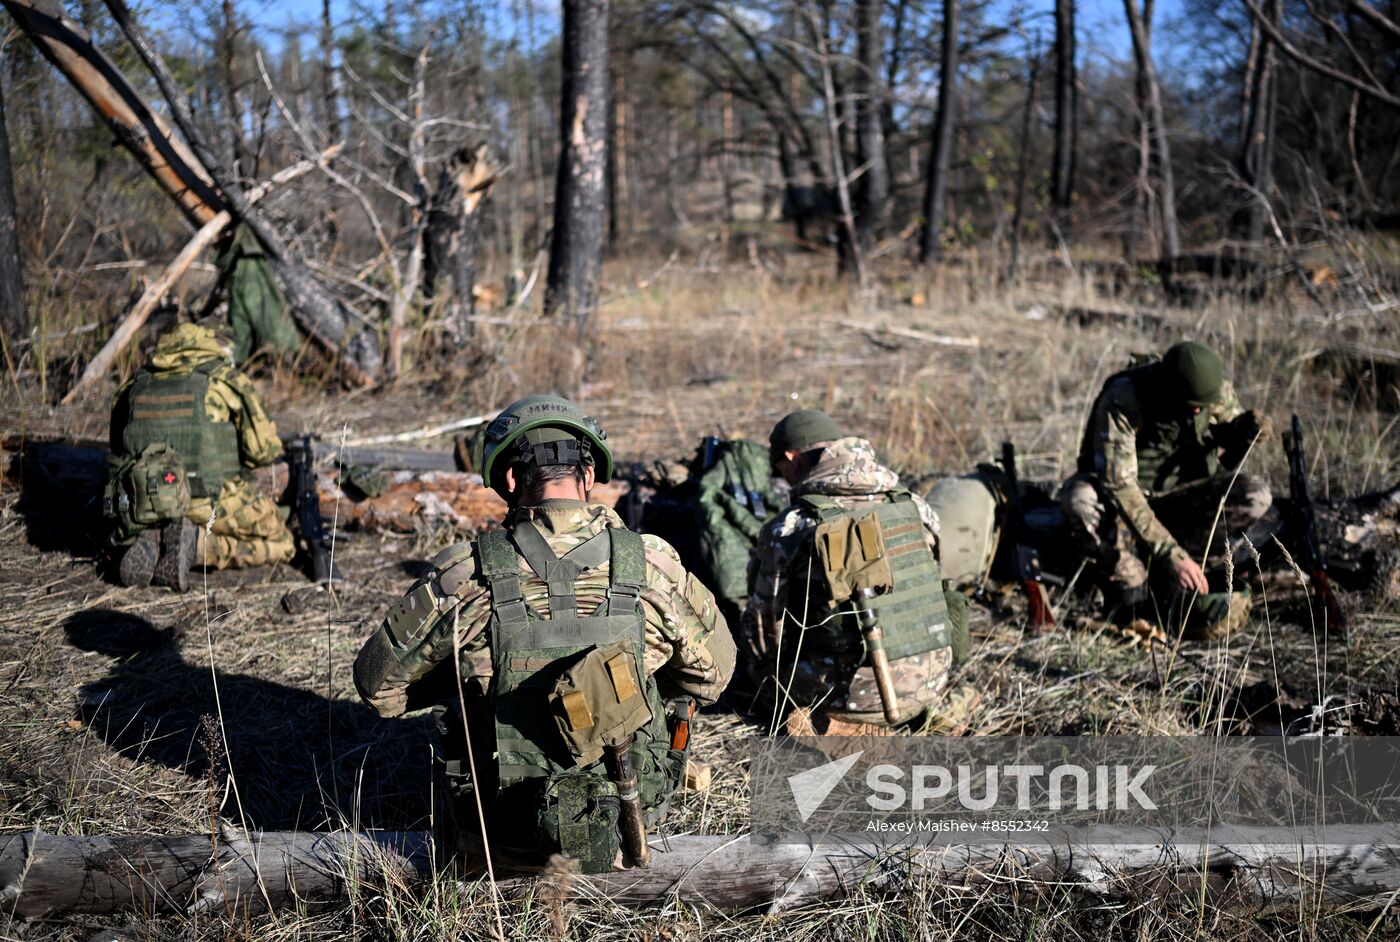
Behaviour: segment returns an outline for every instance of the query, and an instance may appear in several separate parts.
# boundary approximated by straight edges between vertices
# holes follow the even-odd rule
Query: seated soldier
[[[775,472],[791,485],[793,504],[762,527],[751,565],[751,598],[744,614],[743,633],[761,682],[774,682],[781,705],[795,708],[787,723],[791,732],[830,731],[836,723],[890,725],[920,720],[949,729],[961,720],[950,707],[935,715],[930,709],[944,697],[956,631],[965,631],[966,603],[962,596],[945,590],[938,563],[938,520],[922,498],[902,488],[895,472],[880,465],[868,440],[846,436],[829,416],[817,410],[799,410],[780,420],[770,436],[770,456]],[[838,545],[849,549],[859,543],[866,560],[882,559],[885,566],[871,599],[861,601],[854,590],[865,574],[837,570]],[[872,610],[880,629],[897,703],[887,704],[880,693],[875,661],[857,615],[860,608]],[[878,520],[879,536],[858,525],[873,512]],[[960,710],[971,707],[969,692],[959,690]]]
[[[1219,556],[1229,546],[1227,537],[1248,529],[1271,507],[1272,497],[1265,481],[1237,470],[1253,443],[1271,435],[1271,420],[1241,407],[1216,350],[1198,342],[1180,342],[1157,359],[1131,367],[1109,378],[1094,402],[1082,440],[1077,472],[1062,488],[1061,501],[1069,527],[1106,585],[1107,601],[1121,621],[1131,620],[1147,596],[1150,564],[1177,604],[1201,594],[1191,607],[1190,633],[1208,637],[1235,630],[1248,615],[1248,593],[1211,594],[1211,585],[1196,558],[1204,558],[1210,533],[1216,533],[1211,550]]]
[[[651,826],[659,821],[685,770],[685,743],[672,734],[697,703],[712,704],[724,689],[735,666],[735,647],[710,592],[684,570],[673,548],[655,536],[633,534],[610,507],[587,502],[589,489],[612,476],[613,458],[598,423],[569,400],[535,395],[508,406],[487,428],[481,474],[510,506],[504,528],[440,552],[431,569],[391,610],[355,660],[354,677],[360,696],[384,717],[397,716],[417,706],[438,702],[450,802],[444,848],[464,855],[481,833],[480,802],[493,853],[537,865],[559,851],[579,860],[584,873],[610,869],[618,864],[629,803]],[[619,789],[616,766],[604,757],[610,746],[632,757],[640,789]]]
[[[114,520],[111,540],[120,550],[119,580],[130,587],[154,583],[188,591],[190,566],[200,564],[215,569],[270,565],[290,561],[296,548],[283,509],[253,486],[248,469],[270,463],[282,452],[281,442],[250,380],[233,366],[231,337],[223,326],[180,324],[162,334],[150,359],[117,393],[111,415],[112,472],[104,508]]]

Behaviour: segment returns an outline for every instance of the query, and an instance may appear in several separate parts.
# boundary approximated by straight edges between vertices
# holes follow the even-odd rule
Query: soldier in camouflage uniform
[[[1201,343],[1183,342],[1173,346],[1160,358],[1133,366],[1109,378],[1094,403],[1082,441],[1078,473],[1063,486],[1060,499],[1070,528],[1108,587],[1109,601],[1121,619],[1129,619],[1148,593],[1149,565],[1164,575],[1163,584],[1177,596],[1211,592],[1210,583],[1196,558],[1202,558],[1223,497],[1223,512],[1215,529],[1214,554],[1224,553],[1228,537],[1246,530],[1267,512],[1273,500],[1266,482],[1248,473],[1234,473],[1256,439],[1265,441],[1271,433],[1271,420],[1241,407],[1217,352]],[[1205,597],[1198,606],[1207,632],[1239,625],[1247,612],[1247,596],[1230,599]]]
[[[770,455],[776,474],[791,484],[793,504],[762,527],[750,566],[751,596],[743,617],[743,634],[757,682],[776,680],[780,701],[798,708],[803,721],[788,728],[803,731],[807,715],[815,718],[819,730],[829,720],[860,724],[886,724],[874,673],[866,660],[855,619],[843,610],[833,614],[814,553],[814,536],[821,520],[852,511],[902,506],[909,521],[885,530],[892,552],[916,563],[908,580],[919,584],[918,597],[901,605],[921,619],[910,627],[927,641],[910,646],[913,652],[899,658],[890,650],[891,672],[905,722],[924,717],[943,697],[952,660],[945,605],[962,602],[946,598],[938,566],[938,518],[921,497],[903,490],[896,473],[880,464],[869,441],[845,435],[831,418],[818,410],[799,410],[780,421],[770,436]],[[902,576],[896,567],[895,589],[898,593]],[[888,639],[893,625],[883,624]]]
[[[568,400],[536,395],[507,407],[486,430],[482,474],[511,507],[501,530],[482,534],[475,543],[451,546],[434,558],[433,569],[396,603],[357,657],[354,680],[362,698],[386,718],[438,701],[451,805],[445,847],[462,852],[480,827],[475,801],[483,802],[493,851],[536,863],[558,851],[580,859],[585,872],[612,868],[616,859],[618,791],[610,791],[591,736],[601,735],[605,714],[625,699],[628,657],[607,656],[608,675],[588,677],[592,660],[619,644],[640,664],[634,696],[649,705],[635,719],[615,726],[614,734],[632,733],[630,752],[638,769],[641,802],[649,824],[659,820],[685,766],[684,747],[676,748],[667,728],[689,713],[690,702],[714,703],[735,667],[735,646],[711,593],[683,568],[674,549],[656,536],[633,534],[611,508],[586,501],[589,488],[611,476],[613,460],[597,422]],[[466,706],[465,731],[458,704]]]
[[[191,564],[217,569],[271,565],[291,560],[295,548],[284,510],[253,486],[248,470],[272,462],[282,453],[281,441],[250,380],[233,366],[230,335],[219,327],[183,323],[162,334],[148,363],[121,388],[115,397],[111,418],[111,446],[115,469],[154,445],[175,444],[188,479],[190,500],[182,518],[134,534],[119,522],[113,540],[123,548],[118,574],[125,585],[144,585],[152,582],[187,591]]]

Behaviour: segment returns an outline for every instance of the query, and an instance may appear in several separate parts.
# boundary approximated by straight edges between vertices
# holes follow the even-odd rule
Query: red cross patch
[[[163,478],[164,483],[169,484],[173,484],[177,479],[175,474],[171,471],[167,471]]]

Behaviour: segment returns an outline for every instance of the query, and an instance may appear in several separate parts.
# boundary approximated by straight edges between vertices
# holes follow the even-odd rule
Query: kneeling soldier
[[[794,504],[763,526],[750,568],[751,598],[744,614],[744,636],[763,679],[775,682],[780,703],[797,707],[787,726],[793,732],[827,731],[829,721],[887,726],[923,719],[947,729],[961,720],[953,714],[970,706],[971,692],[959,690],[958,705],[935,709],[944,695],[956,639],[960,657],[966,641],[966,600],[945,586],[938,566],[938,519],[922,498],[901,487],[896,473],[879,463],[868,440],[846,436],[829,416],[817,410],[800,410],[780,420],[769,439],[773,469],[791,485]]]
[[[1227,537],[1248,529],[1267,512],[1273,500],[1266,482],[1247,473],[1234,473],[1255,441],[1269,438],[1272,427],[1268,418],[1243,409],[1224,374],[1220,354],[1202,343],[1180,342],[1159,358],[1139,363],[1109,378],[1094,402],[1082,440],[1077,473],[1062,487],[1061,500],[1068,524],[1105,583],[1109,603],[1122,621],[1131,618],[1148,593],[1148,563],[1165,576],[1161,583],[1179,603],[1198,593],[1187,629],[1198,638],[1227,633],[1242,624],[1248,612],[1248,593],[1214,594],[1197,558],[1206,556],[1207,540],[1215,529],[1214,554],[1226,552]]]
[[[292,560],[296,546],[283,509],[253,485],[247,470],[270,463],[282,453],[282,443],[251,382],[232,363],[232,336],[222,328],[182,323],[162,334],[149,361],[118,391],[111,414],[110,435],[112,457],[104,510],[112,522],[111,543],[119,549],[118,577],[124,585],[162,584],[186,592],[191,565],[200,564],[216,569],[272,565]]]
[[[659,538],[632,533],[611,508],[585,501],[589,489],[612,475],[613,457],[596,421],[566,399],[535,395],[508,406],[486,429],[481,473],[510,506],[503,530],[483,533],[476,543],[452,546],[435,557],[433,570],[396,603],[355,660],[355,681],[362,698],[384,716],[396,716],[417,705],[437,701],[452,805],[446,847],[462,852],[480,832],[477,799],[482,806],[493,853],[533,864],[558,851],[579,860],[585,873],[612,869],[624,849],[633,865],[646,862],[645,828],[659,821],[684,772],[691,710],[716,700],[732,675],[736,650],[711,593],[684,570],[674,550]]]

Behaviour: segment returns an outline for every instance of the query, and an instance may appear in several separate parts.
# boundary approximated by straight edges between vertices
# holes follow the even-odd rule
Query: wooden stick
[[[426,426],[413,431],[345,440],[344,447],[364,447],[412,441],[436,437],[456,431],[477,427],[490,421],[498,413],[493,413],[471,417],[436,426]]]
[[[155,281],[151,283],[136,304],[101,349],[88,364],[81,376],[60,402],[65,405],[72,403],[83,390],[106,374],[117,357],[146,322],[157,305],[201,253],[216,240],[233,219],[228,210],[222,210],[209,219],[195,234]],[[271,179],[252,188],[246,196],[251,204],[257,202],[274,187],[305,175],[318,164],[312,160],[303,160],[276,173]],[[323,153],[322,159],[331,159],[341,148],[342,144],[336,144]]]
[[[1040,846],[1009,847],[1005,842],[891,848],[871,842],[814,846],[755,842],[750,835],[653,837],[648,868],[572,878],[566,886],[569,896],[643,905],[677,900],[728,909],[764,906],[776,912],[847,893],[860,886],[893,892],[914,883],[1054,892],[1067,889],[1109,900],[1179,892],[1240,910],[1296,907],[1303,901],[1335,904],[1363,901],[1376,905],[1400,885],[1400,827],[1331,828],[1323,844],[1263,831],[1217,838],[1165,831],[1155,838],[1087,843],[1059,840]],[[0,836],[0,912],[28,919],[121,911],[244,914],[320,901],[343,901],[359,891],[408,892],[410,882],[431,876],[431,846],[426,832],[245,832],[225,824],[216,843],[209,835],[116,835],[56,836],[36,832]],[[522,894],[536,888],[536,876],[501,881],[506,892]]]
[[[880,325],[843,319],[835,322],[840,326],[875,333],[885,333],[900,337],[938,345],[973,348],[980,347],[980,337],[963,337],[932,334],[921,331],[890,325]]]

